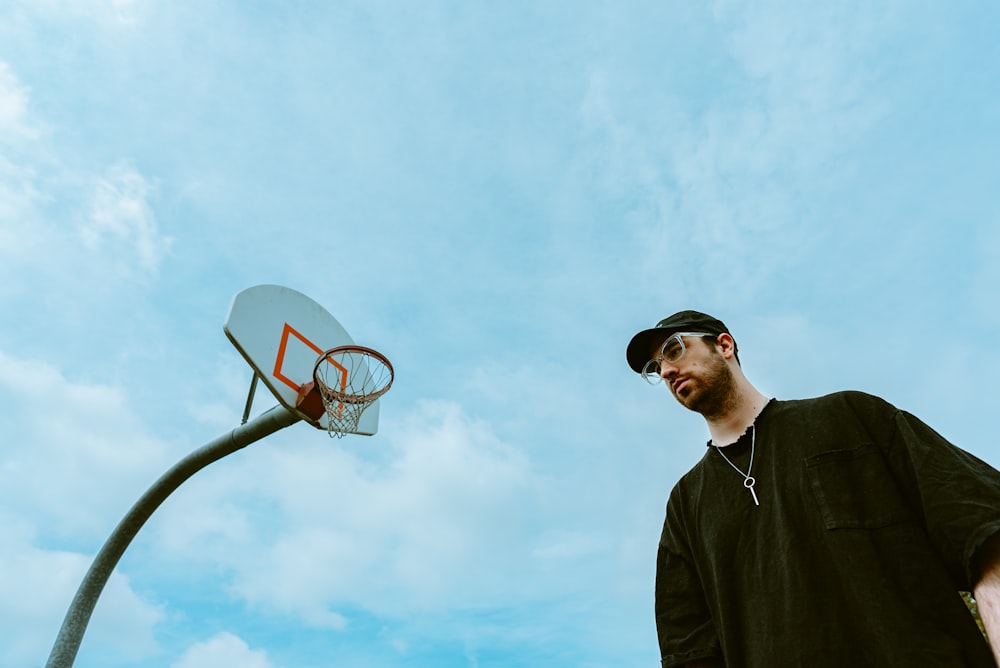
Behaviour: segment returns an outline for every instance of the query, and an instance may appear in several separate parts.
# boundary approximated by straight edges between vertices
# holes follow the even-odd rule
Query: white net
[[[394,377],[393,367],[386,357],[374,350],[361,346],[342,346],[325,352],[314,367],[314,380],[323,401],[328,422],[327,427],[330,436],[339,438],[356,431],[362,414],[370,405],[390,388]]]

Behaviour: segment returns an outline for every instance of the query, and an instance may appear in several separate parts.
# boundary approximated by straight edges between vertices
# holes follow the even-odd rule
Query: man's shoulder
[[[831,447],[864,438],[880,442],[890,439],[896,428],[896,419],[901,411],[882,398],[868,393],[852,390],[846,390],[812,398],[777,402],[768,412],[764,422],[773,438],[794,438],[804,446],[807,441],[817,448],[825,443]]]
[[[807,413],[848,411],[858,413],[895,413],[898,409],[881,397],[857,390],[843,390],[816,397],[790,400],[774,400],[774,406],[767,412],[775,414],[805,412]]]

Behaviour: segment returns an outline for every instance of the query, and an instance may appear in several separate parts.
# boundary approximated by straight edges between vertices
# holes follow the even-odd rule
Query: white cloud
[[[229,633],[221,633],[206,641],[195,644],[186,650],[183,655],[171,668],[221,668],[225,667],[254,668],[272,668],[273,665],[264,650],[253,650],[240,638]]]
[[[31,9],[39,14],[64,20],[86,19],[101,26],[114,27],[128,27],[137,24],[140,20],[148,4],[146,0],[35,0],[31,4]]]
[[[154,271],[172,244],[172,239],[160,234],[155,216],[149,203],[149,198],[155,191],[155,187],[132,166],[125,163],[118,163],[110,168],[105,176],[97,181],[89,217],[81,226],[79,232],[85,246],[93,251],[102,250],[111,258],[116,258],[121,251],[134,255],[140,268],[146,271]]]
[[[8,264],[21,258],[31,249],[38,247],[40,236],[33,210],[39,198],[34,170],[29,166],[17,162],[9,155],[0,155],[0,255],[6,259]],[[17,77],[6,62],[0,61],[0,145],[16,145],[33,141],[42,134],[41,124],[29,115],[29,90],[18,81]]]
[[[863,3],[821,8],[822,19],[795,3],[718,3],[715,9],[715,38],[728,50],[724,83],[700,88],[697,103],[670,92],[659,99],[651,93],[649,110],[637,111],[629,107],[628,73],[598,67],[593,71],[579,111],[589,136],[586,150],[597,152],[581,158],[596,184],[629,208],[627,219],[643,250],[639,260],[643,273],[657,277],[649,283],[662,291],[664,281],[678,283],[678,278],[664,276],[664,263],[669,261],[672,276],[681,276],[681,291],[733,302],[753,296],[763,281],[782,271],[818,243],[814,228],[820,220],[810,206],[810,199],[827,191],[850,165],[843,160],[891,110],[891,92],[881,87],[880,72],[871,55],[894,23],[882,8]],[[662,85],[670,77],[666,72],[652,79]],[[767,258],[758,256],[761,247],[768,248]]]
[[[4,528],[4,539],[0,544],[0,625],[5,631],[5,640],[0,645],[0,664],[8,666],[33,664],[50,651],[70,602],[90,562],[89,557],[68,552],[44,550],[33,545],[33,533],[27,521],[7,512],[0,505],[0,523]],[[157,649],[152,633],[153,626],[164,617],[160,609],[141,600],[131,588],[128,579],[115,572],[105,587],[84,638],[87,652],[93,648],[132,659],[147,657]]]
[[[0,142],[9,142],[18,140],[38,138],[42,130],[28,114],[30,90],[21,84],[9,65],[5,61],[0,61]]]
[[[133,414],[125,394],[114,386],[73,382],[50,364],[19,359],[0,352],[0,399],[11,417],[6,423],[4,446],[0,453],[0,503],[12,508],[29,508],[50,535],[94,536],[103,534],[138,497],[143,489],[164,467],[168,449],[149,434]]]
[[[0,294],[32,291],[37,294],[54,285],[49,291],[58,297],[86,287],[89,279],[129,276],[137,271],[149,273],[156,271],[174,241],[161,233],[151,202],[157,187],[126,161],[117,162],[98,177],[63,168],[72,160],[53,159],[63,148],[42,140],[45,135],[43,122],[31,116],[29,89],[20,83],[8,64],[0,60],[0,145],[7,144],[17,148],[0,156],[0,255],[5,261],[0,266],[6,277]],[[72,223],[59,219],[58,212],[63,208],[88,212],[76,224],[77,235],[66,232]],[[76,184],[93,180],[93,192],[81,194]],[[80,253],[80,240],[89,253]]]
[[[742,144],[764,152],[758,163],[748,164],[769,173],[785,160],[793,170],[816,168],[844,149],[888,112],[888,100],[879,89],[880,72],[869,65],[873,53],[893,23],[884,6],[870,3],[841,3],[807,8],[799,3],[767,4],[754,3],[728,8],[717,2],[716,19],[726,32],[732,54],[750,78],[746,83],[750,100],[759,99],[763,106],[749,109],[749,113],[763,113],[764,125],[746,139],[758,138],[757,142]]]
[[[0,255],[5,261],[8,275],[13,278],[18,274],[10,268],[22,266],[25,257],[29,257],[41,247],[41,242],[46,235],[39,228],[33,211],[39,195],[35,182],[35,176],[30,168],[21,167],[0,156]],[[1,292],[6,292],[13,289],[9,286]]]
[[[533,556],[520,548],[525,536],[537,532],[538,481],[526,456],[496,438],[488,425],[467,417],[457,405],[444,402],[424,402],[414,414],[384,430],[380,440],[392,442],[391,449],[376,456],[377,462],[336,445],[319,432],[286,436],[294,445],[262,447],[230,465],[227,474],[207,472],[200,485],[192,485],[160,522],[161,542],[169,552],[215,562],[234,571],[234,590],[258,607],[296,614],[309,625],[337,630],[350,623],[338,606],[358,607],[392,615],[408,614],[416,610],[439,610],[451,605],[482,605],[524,594],[532,595],[530,579],[523,576]],[[363,448],[367,440],[354,439]]]

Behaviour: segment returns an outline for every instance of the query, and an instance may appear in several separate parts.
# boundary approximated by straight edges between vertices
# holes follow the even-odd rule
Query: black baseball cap
[[[709,315],[693,310],[685,310],[674,314],[658,322],[654,328],[641,331],[634,336],[628,345],[626,353],[628,364],[636,373],[641,373],[643,368],[650,359],[650,354],[659,339],[660,343],[673,334],[679,332],[691,332],[717,335],[730,332],[723,322]]]

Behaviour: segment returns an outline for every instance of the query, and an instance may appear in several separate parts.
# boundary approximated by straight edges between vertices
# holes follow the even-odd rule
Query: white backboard
[[[279,401],[287,408],[297,413],[296,403],[301,385],[311,381],[314,365],[324,351],[337,346],[353,344],[353,340],[337,320],[321,306],[300,292],[278,285],[258,285],[241,291],[234,298],[224,325],[224,331],[229,339]],[[376,401],[362,414],[355,434],[371,435],[377,432],[380,402]],[[327,419],[324,414],[314,426],[327,429]]]

